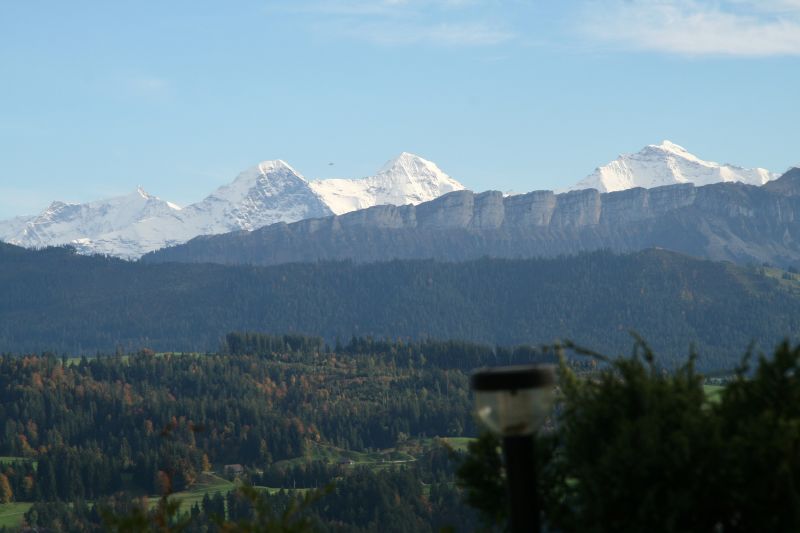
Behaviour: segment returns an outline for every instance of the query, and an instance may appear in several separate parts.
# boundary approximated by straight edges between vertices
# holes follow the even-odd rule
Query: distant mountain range
[[[446,174],[433,163],[410,153],[402,153],[373,176],[362,179],[332,179],[308,181],[284,161],[266,161],[241,173],[233,182],[218,189],[203,200],[183,208],[147,193],[141,188],[126,196],[80,204],[54,202],[40,215],[16,218],[0,222],[0,240],[26,247],[70,244],[83,254],[99,253],[131,259],[164,247],[178,245],[200,235],[214,235],[243,230],[251,231],[276,223],[287,223],[347,213],[379,205],[415,205],[435,199],[450,192],[463,190],[464,186]],[[719,182],[740,182],[760,186],[777,176],[763,169],[747,169],[703,161],[674,143],[665,141],[659,145],[647,146],[637,154],[625,155],[602,167],[573,186],[573,190],[594,188],[601,192],[687,183],[702,185]],[[530,193],[537,197],[547,198],[546,193]],[[575,220],[573,225],[584,225],[583,221]]]
[[[542,257],[604,249],[626,252],[658,247],[716,260],[728,260],[743,264],[771,263],[783,267],[800,266],[800,169],[795,168],[778,179],[759,186],[736,183],[718,183],[701,186],[685,184],[602,193],[592,189],[557,194],[544,190],[505,198],[500,192],[473,193],[469,191],[457,191],[415,206],[377,206],[343,215],[268,226],[254,231],[197,237],[186,244],[157,251],[142,257],[147,262],[202,262],[270,265],[282,263],[348,259],[363,262],[397,259],[436,259],[452,261],[468,260],[485,256],[507,258]]]
[[[337,179],[308,181],[284,161],[266,161],[239,174],[233,182],[218,189],[201,201],[183,208],[147,193],[141,187],[126,196],[81,204],[54,202],[42,214],[0,222],[0,240],[26,247],[70,244],[83,254],[97,253],[126,258],[136,258],[147,252],[171,245],[179,244],[199,235],[224,233],[237,230],[252,230],[277,222],[288,222],[343,213],[380,204],[414,204],[433,199],[443,194],[465,188],[431,162],[406,152],[389,162],[374,176],[362,179]]]

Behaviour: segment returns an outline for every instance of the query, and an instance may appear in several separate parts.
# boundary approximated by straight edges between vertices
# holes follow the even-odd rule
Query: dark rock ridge
[[[736,183],[720,183],[698,187],[688,183],[649,189],[639,188],[604,194],[592,189],[556,194],[548,190],[507,197],[496,191],[478,193],[458,191],[416,206],[379,206],[338,216],[271,225],[252,232],[240,232],[196,238],[183,245],[159,250],[142,258],[149,262],[183,262],[244,263],[265,265],[308,261],[349,259],[359,262],[399,259],[465,260],[484,256],[513,258],[549,256],[601,249],[625,252],[658,247],[716,260],[728,260],[740,263],[771,263],[781,266],[800,265],[800,169],[792,169],[780,178],[761,187]]]

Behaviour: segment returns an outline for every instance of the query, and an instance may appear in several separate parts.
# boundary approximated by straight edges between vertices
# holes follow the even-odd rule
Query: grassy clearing
[[[344,465],[382,467],[415,461],[417,459],[409,451],[398,448],[393,448],[366,452],[347,450],[326,444],[311,442],[308,453],[304,456],[277,462],[277,466],[292,466],[300,464],[305,464],[312,461],[321,461],[331,464],[340,464]]]
[[[0,456],[0,466],[10,465],[15,463],[24,462],[31,463],[34,469],[37,467],[38,461],[28,458],[20,456]]]
[[[201,502],[206,494],[213,496],[218,493],[223,495],[223,496],[239,487],[239,483],[225,479],[218,475],[211,472],[202,473],[196,484],[190,489],[186,491],[177,492],[171,495],[170,499],[181,502],[181,512],[188,512],[192,506]],[[254,488],[267,491],[271,494],[284,490],[291,492],[303,493],[311,489],[284,489],[262,486],[255,486]],[[158,503],[160,497],[154,496],[149,498],[149,504],[151,508],[155,507]]]
[[[760,271],[767,277],[777,280],[781,286],[795,293],[800,293],[800,274],[796,274],[780,269],[772,267],[760,267]]]
[[[31,503],[23,502],[21,503],[12,503],[0,504],[0,527],[16,528],[22,525],[24,514],[29,510],[32,505]]]
[[[720,401],[720,396],[722,392],[725,387],[722,385],[711,385],[707,384],[703,386],[706,397],[710,403],[716,403]]]
[[[466,451],[469,443],[476,439],[468,437],[434,437],[410,439],[401,443],[397,447],[370,451],[361,451],[347,450],[331,445],[314,442],[309,443],[309,448],[306,455],[277,462],[276,466],[283,466],[287,467],[305,464],[315,461],[322,461],[328,464],[338,464],[344,467],[367,467],[375,471],[383,470],[415,462],[419,457],[436,447],[446,445],[457,451]]]
[[[469,443],[470,443],[476,440],[475,438],[467,437],[449,437],[442,439],[452,448],[456,451],[467,451]]]
[[[181,511],[187,511],[193,505],[202,501],[203,497],[207,494],[210,496],[220,493],[224,495],[236,488],[237,484],[212,473],[204,473],[200,475],[197,483],[190,489],[172,494],[169,498],[181,502]],[[158,503],[160,497],[151,497],[149,500],[150,508],[155,507]]]

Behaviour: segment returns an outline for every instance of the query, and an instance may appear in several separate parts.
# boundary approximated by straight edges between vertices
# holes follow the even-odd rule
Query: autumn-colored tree
[[[13,499],[13,492],[8,477],[4,474],[0,474],[0,503],[10,503]]]

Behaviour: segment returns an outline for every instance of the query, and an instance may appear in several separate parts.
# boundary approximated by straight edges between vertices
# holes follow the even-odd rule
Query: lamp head
[[[504,437],[511,436],[532,434],[540,427],[550,410],[554,399],[555,371],[553,365],[522,365],[482,369],[472,375],[472,388],[475,393],[476,410],[479,418],[494,433]]]

